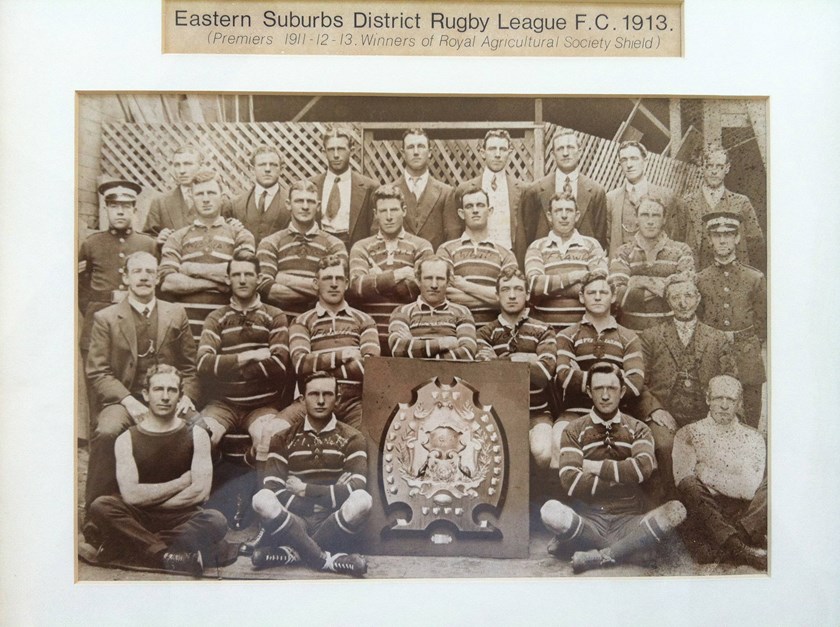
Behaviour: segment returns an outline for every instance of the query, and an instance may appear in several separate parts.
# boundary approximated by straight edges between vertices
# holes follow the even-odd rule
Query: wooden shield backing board
[[[458,362],[395,358],[371,358],[365,360],[365,379],[363,397],[365,431],[369,440],[369,490],[373,498],[373,509],[360,538],[361,549],[370,554],[400,555],[524,558],[528,556],[529,528],[529,460],[528,427],[529,374],[527,364],[503,361],[489,362]],[[406,480],[396,471],[388,472],[389,463],[384,458],[390,436],[407,432],[389,428],[393,421],[404,419],[417,401],[417,392],[436,380],[443,393],[456,383],[455,376],[464,383],[457,388],[463,393],[465,387],[474,390],[475,420],[483,420],[485,429],[497,423],[499,461],[505,467],[492,469],[477,488],[472,508],[472,519],[460,529],[453,521],[454,516],[444,516],[443,503],[426,501],[427,509],[421,513],[421,500],[411,504],[390,502],[386,490]],[[414,517],[433,518],[432,505],[440,505],[439,518],[420,530]],[[493,476],[503,478],[495,498],[487,498]],[[499,504],[480,503],[482,498]]]

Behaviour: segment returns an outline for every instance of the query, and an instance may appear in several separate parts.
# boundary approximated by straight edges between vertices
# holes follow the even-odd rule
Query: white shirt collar
[[[231,297],[230,306],[235,310],[241,312],[246,312],[255,310],[261,306],[261,299],[259,294],[255,294],[255,296],[251,304],[244,308],[240,307]]]
[[[564,243],[560,236],[556,234],[553,230],[550,230],[548,236],[549,243],[556,243],[560,248],[565,250],[573,244],[584,245],[583,237],[576,228],[567,242]]]
[[[344,311],[349,309],[349,304],[344,300],[338,309],[334,314],[330,309],[325,308],[318,300],[315,305],[316,316],[321,317],[327,315],[334,317],[338,315]]]
[[[520,325],[524,320],[528,318],[530,310],[527,306],[520,314],[515,323],[512,324],[500,313],[497,318],[499,322],[502,326],[507,328],[512,329]]]
[[[154,312],[156,305],[156,298],[154,297],[147,303],[142,303],[132,296],[129,291],[127,298],[129,305],[140,314],[143,315],[143,313],[146,308],[150,308],[150,312]]]
[[[330,420],[324,428],[319,432],[316,431],[310,422],[308,416],[305,417],[304,425],[303,430],[315,433],[325,433],[332,430],[335,430],[337,424],[337,420],[335,415],[333,414]]]
[[[318,233],[319,229],[317,222],[314,222],[310,229],[305,232],[300,231],[297,227],[294,222],[290,222],[288,229],[292,232],[297,233],[308,236],[312,236]]]
[[[555,170],[555,188],[562,189],[564,183],[567,177],[569,178],[572,185],[576,184],[580,173],[579,167],[569,173],[565,173],[558,169]]]
[[[203,228],[209,228],[221,226],[226,224],[225,218],[220,215],[208,226],[202,222],[197,218],[194,220],[193,225]]]
[[[621,416],[621,412],[617,410],[613,418],[608,421],[605,421],[599,417],[593,408],[589,411],[589,416],[595,424],[609,425],[611,426],[620,423]]]

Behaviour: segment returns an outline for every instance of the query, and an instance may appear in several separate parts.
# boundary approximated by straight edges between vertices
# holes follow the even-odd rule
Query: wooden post
[[[533,153],[533,180],[537,180],[545,175],[545,133],[543,113],[543,100],[537,97],[534,104],[534,119],[535,127],[533,135],[534,148]]]
[[[681,110],[680,99],[669,99],[669,117],[670,137],[669,150],[668,154],[673,158],[677,153],[682,136],[681,121]]]

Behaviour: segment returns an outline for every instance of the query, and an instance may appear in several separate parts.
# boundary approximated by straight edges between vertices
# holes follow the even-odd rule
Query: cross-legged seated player
[[[626,390],[621,371],[616,365],[605,362],[594,365],[590,370],[586,389],[595,405],[590,413],[570,423],[563,432],[559,476],[564,495],[570,506],[553,499],[546,502],[541,511],[542,522],[557,535],[549,546],[549,552],[555,555],[572,553],[572,569],[577,572],[622,562],[634,554],[659,542],[685,519],[686,511],[680,501],[669,501],[651,511],[646,511],[646,501],[641,484],[649,478],[655,466],[653,437],[645,424],[619,411],[619,403]]]
[[[335,378],[326,372],[316,371],[307,377],[304,384],[304,395],[307,415],[303,424],[272,440],[262,489],[253,498],[253,508],[261,520],[261,528],[256,538],[242,547],[239,552],[246,554],[253,550],[252,563],[256,569],[302,562],[321,571],[361,576],[367,571],[367,562],[363,556],[334,551],[344,549],[368,517],[373,501],[366,490],[367,455],[365,438],[359,431],[337,420],[333,412],[336,401],[337,383]]]
[[[210,495],[212,468],[209,437],[203,428],[189,426],[176,416],[183,378],[174,367],[163,364],[148,369],[143,394],[149,411],[143,420],[118,437],[115,444],[116,468],[119,495],[100,496],[91,504],[90,515],[104,538],[97,557],[101,561],[109,561],[118,556],[136,557],[142,564],[200,575],[203,570],[203,560],[213,555],[214,547],[224,538],[227,528],[226,520],[220,512],[199,507]]]

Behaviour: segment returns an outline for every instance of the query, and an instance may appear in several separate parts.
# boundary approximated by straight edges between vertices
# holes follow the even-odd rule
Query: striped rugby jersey
[[[518,268],[515,257],[510,250],[490,240],[474,242],[466,232],[459,238],[446,242],[439,247],[437,254],[452,264],[455,275],[462,277],[471,283],[491,288],[495,295],[497,279],[502,270],[509,267]],[[493,305],[488,304],[469,306],[471,312],[477,325],[485,324],[492,321],[499,313],[498,301]],[[468,302],[460,303],[458,294],[449,299],[456,303],[468,305]],[[472,302],[473,298],[467,294],[468,301]]]
[[[580,281],[576,281],[570,284],[568,273],[579,271],[607,270],[607,262],[603,248],[594,238],[583,236],[576,229],[570,239],[564,243],[553,231],[546,237],[538,239],[527,248],[525,262],[525,273],[530,285],[531,299],[534,306],[534,316],[550,324],[558,331],[566,327],[579,322],[585,310],[578,297],[581,287]]]
[[[571,498],[601,505],[607,513],[638,511],[643,505],[645,499],[640,485],[649,478],[656,467],[653,436],[646,424],[618,411],[610,421],[604,421],[593,411],[569,423],[563,431],[559,459],[559,478],[563,491]],[[583,470],[583,460],[604,461],[596,475]]]
[[[628,284],[632,277],[640,276],[651,277],[659,281],[664,288],[665,279],[672,274],[695,271],[695,260],[692,252],[687,244],[670,239],[665,233],[661,233],[653,248],[646,248],[644,239],[637,233],[632,240],[621,245],[610,265],[610,280],[615,286],[618,302],[621,312],[620,319],[623,324],[636,330],[642,330],[672,317],[671,309],[664,296],[659,296],[645,289],[636,287],[628,288]]]
[[[472,315],[467,308],[446,300],[439,306],[433,307],[425,302],[421,296],[414,302],[398,307],[391,316],[389,326],[389,343],[393,357],[402,357],[472,361],[477,352],[476,331]],[[438,339],[443,337],[455,337],[458,341],[454,348],[444,350]]]
[[[236,252],[244,250],[253,253],[255,249],[254,236],[242,226],[229,224],[220,215],[209,227],[196,219],[192,224],[177,230],[171,234],[162,247],[160,264],[158,270],[158,281],[160,285],[167,275],[179,272],[182,263],[191,262],[210,264],[228,263]],[[204,321],[209,313],[230,300],[228,294],[217,289],[210,289],[190,294],[175,295],[173,299],[185,306],[193,336],[199,342]]]
[[[343,259],[346,265],[348,261],[347,251],[342,241],[322,230],[315,223],[305,234],[298,230],[293,223],[287,228],[266,237],[260,242],[257,253],[260,263],[259,292],[264,300],[268,300],[270,291],[275,282],[277,272],[288,273],[307,278],[316,279],[321,259],[332,254]],[[287,314],[297,315],[312,307],[317,299],[313,288],[312,294],[301,294],[297,297],[288,299],[278,304]]]
[[[356,357],[343,361],[340,356],[343,348],[357,348],[363,357],[380,355],[380,346],[375,323],[371,316],[344,303],[340,309],[334,314],[319,303],[314,308],[297,317],[290,327],[290,343],[291,359],[300,380],[313,372],[323,370],[333,375],[339,383],[362,385],[364,374],[363,362]]]
[[[527,309],[516,323],[512,325],[500,315],[492,322],[481,327],[478,332],[479,358],[506,358],[512,353],[529,353],[538,355],[538,361],[530,366],[530,396],[529,409],[532,414],[549,411],[549,396],[550,392],[547,388],[553,377],[556,363],[556,342],[554,330],[548,325],[528,316]]]
[[[356,429],[340,422],[333,416],[329,423],[319,433],[313,429],[307,417],[293,432],[272,438],[263,481],[264,487],[273,491],[282,505],[290,512],[305,515],[313,513],[316,506],[336,511],[347,499],[352,491],[367,488],[367,446],[364,436]],[[297,477],[307,485],[305,495],[300,498],[286,488],[286,479],[291,476]],[[339,479],[346,473],[348,477],[339,483]]]
[[[224,400],[237,407],[255,408],[270,405],[280,398],[288,372],[289,358],[289,332],[287,318],[281,310],[262,303],[257,295],[255,304],[243,310],[231,303],[211,313],[205,321],[197,355],[198,375],[204,379],[204,389],[211,391],[212,397]],[[238,353],[268,347],[271,353],[270,359],[241,366],[238,361]]]
[[[600,361],[616,364],[624,373],[628,393],[623,402],[629,402],[639,396],[644,384],[644,361],[640,337],[635,332],[620,325],[611,317],[608,325],[599,334],[587,313],[583,317],[580,323],[571,326],[557,333],[557,353],[556,382],[561,409],[581,413],[589,411],[592,407],[592,402],[585,390],[591,366]]]
[[[380,233],[361,240],[354,244],[350,252],[349,271],[350,277],[349,298],[363,311],[371,315],[376,322],[381,346],[388,347],[388,326],[391,314],[399,305],[412,302],[421,293],[414,277],[396,283],[394,276],[394,270],[407,267],[413,270],[417,262],[433,254],[432,245],[426,240],[408,232],[403,229],[391,245]]]

